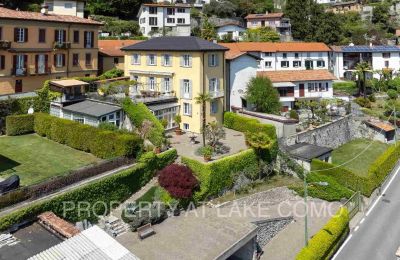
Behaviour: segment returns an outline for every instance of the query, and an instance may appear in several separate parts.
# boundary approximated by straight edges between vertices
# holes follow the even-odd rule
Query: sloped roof
[[[349,46],[351,45],[347,46],[331,46],[331,49],[335,52],[340,52],[349,53],[349,52],[353,53],[353,52],[357,53],[376,52],[400,52],[400,47],[392,45],[371,45],[373,46],[365,45],[357,45]]]
[[[309,81],[330,80],[334,80],[337,78],[327,70],[286,70],[284,71],[258,71],[256,76],[261,76],[268,77],[273,83],[284,82],[290,82]]]
[[[99,40],[98,43],[99,49],[99,53],[106,56],[115,57],[119,57],[124,56],[124,54],[121,50],[122,47],[129,46],[137,43],[143,41],[141,40]]]
[[[290,155],[291,156],[297,159],[303,160],[306,161],[310,161],[315,158],[317,158],[321,156],[331,152],[333,149],[329,148],[306,143],[299,143],[286,147],[286,149]]]
[[[374,127],[380,130],[382,130],[386,132],[394,131],[395,129],[390,123],[386,123],[381,121],[375,121],[369,120],[364,122],[370,126]]]
[[[47,22],[51,22],[72,23],[92,25],[96,25],[99,26],[104,24],[97,21],[92,20],[69,15],[49,14],[44,15],[40,13],[35,12],[21,11],[14,10],[2,7],[0,7],[0,19],[8,19],[27,20],[31,20]]]
[[[224,51],[228,50],[227,48],[212,42],[192,36],[168,36],[164,37],[159,37],[153,38],[149,40],[140,42],[126,47],[121,48],[121,50],[126,51],[134,50],[143,51]]]
[[[283,17],[284,14],[282,13],[269,13],[265,14],[250,14],[245,17],[245,19],[264,19],[275,18],[279,18]]]
[[[87,99],[87,100],[80,102],[67,106],[64,107],[63,110],[73,112],[90,116],[97,117],[97,118],[114,112],[120,111],[122,108],[118,106],[98,101],[91,100]]]

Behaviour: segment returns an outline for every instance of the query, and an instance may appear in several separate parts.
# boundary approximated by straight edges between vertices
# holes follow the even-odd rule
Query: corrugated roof
[[[352,46],[331,46],[331,49],[336,52],[352,53],[353,52],[357,53],[372,52],[400,52],[400,47],[392,45],[374,45],[370,46],[366,45],[356,45]]]
[[[95,117],[99,117],[121,110],[121,107],[114,105],[109,104],[98,101],[90,100],[84,100],[86,101],[79,102],[72,105],[66,106],[63,109],[63,110],[77,113]]]
[[[27,20],[31,20],[47,22],[73,23],[93,25],[97,25],[99,26],[103,24],[100,22],[75,16],[68,15],[48,14],[44,15],[40,13],[36,12],[20,11],[10,9],[2,7],[0,7],[0,19],[10,19]]]
[[[139,260],[139,258],[134,255],[110,236],[107,233],[97,226],[92,227],[83,231],[79,234],[65,241],[42,252],[28,259],[30,260],[93,260]]]
[[[337,78],[327,70],[288,70],[286,71],[258,71],[256,76],[264,76],[269,78],[273,83],[282,82],[288,82],[309,81],[330,80],[334,80]]]
[[[115,57],[119,57],[124,56],[124,54],[121,50],[122,47],[129,46],[137,43],[143,41],[141,40],[99,40],[98,42],[99,50],[99,54],[102,54],[106,56]]]
[[[366,123],[366,124],[371,126],[377,128],[386,132],[394,131],[395,129],[391,124],[379,121],[373,121],[369,120],[364,122]]]
[[[319,146],[311,144],[305,143],[299,143],[286,147],[286,149],[292,157],[303,160],[307,161],[311,161],[312,159],[317,158],[321,156],[331,152],[332,150],[331,148]]]
[[[279,18],[283,17],[284,14],[282,13],[270,13],[266,14],[250,14],[245,17],[245,19],[266,19],[275,18]]]
[[[126,47],[121,48],[121,50],[128,51],[132,50],[145,51],[226,51],[227,48],[212,42],[192,36],[167,36],[165,37],[159,37],[153,38],[149,40],[140,42]]]

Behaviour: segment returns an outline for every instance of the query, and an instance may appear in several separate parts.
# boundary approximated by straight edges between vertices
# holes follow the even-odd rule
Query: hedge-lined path
[[[158,181],[157,177],[155,177],[151,180],[137,192],[135,193],[129,198],[121,204],[121,206],[114,209],[113,209],[109,215],[111,215],[118,218],[121,218],[122,211],[124,207],[126,204],[135,202],[137,199],[141,197],[153,187],[156,185],[157,185]]]
[[[11,213],[17,210],[25,207],[35,203],[50,199],[80,187],[85,185],[96,181],[105,177],[111,176],[129,168],[133,167],[136,163],[126,165],[104,173],[81,181],[65,187],[55,192],[38,199],[25,201],[14,205],[10,207],[5,208],[0,211],[0,217],[2,217]]]

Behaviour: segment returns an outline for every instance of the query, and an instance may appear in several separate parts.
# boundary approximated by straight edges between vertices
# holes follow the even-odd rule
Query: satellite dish
[[[48,13],[48,9],[46,8],[41,8],[41,12],[40,10],[41,14],[46,15]]]

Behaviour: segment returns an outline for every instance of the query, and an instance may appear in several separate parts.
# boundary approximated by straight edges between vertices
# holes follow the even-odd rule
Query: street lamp
[[[313,185],[313,184],[321,186],[327,186],[330,184],[327,182],[315,182],[307,183],[306,176],[307,176],[305,172],[303,179],[304,177],[304,195],[305,213],[305,246],[308,246],[308,210],[307,201],[308,191],[307,189],[309,185]]]

